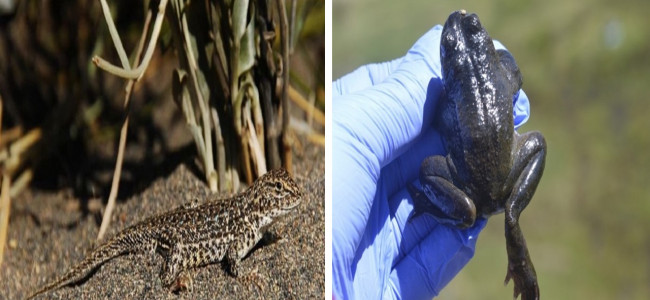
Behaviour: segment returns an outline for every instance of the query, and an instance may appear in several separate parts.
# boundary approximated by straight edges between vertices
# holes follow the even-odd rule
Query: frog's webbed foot
[[[520,294],[523,300],[538,300],[540,294],[536,276],[534,268],[532,263],[527,265],[530,266],[530,270],[523,270],[527,267],[525,265],[521,265],[515,266],[509,262],[506,277],[503,285],[507,285],[511,278],[514,282],[514,288],[513,299],[517,299]],[[530,275],[532,273],[534,276],[531,277],[526,275]],[[523,276],[520,274],[524,274]]]
[[[421,165],[420,174],[420,179],[423,189],[421,191],[412,186],[408,186],[414,203],[414,214],[411,218],[419,215],[425,213],[432,215],[439,223],[451,224],[461,228],[466,228],[474,224],[476,217],[476,207],[469,197],[460,189],[453,184],[451,172],[454,163],[442,156],[432,156],[426,158]]]
[[[539,289],[535,270],[529,255],[525,240],[519,225],[519,217],[524,208],[528,205],[542,176],[545,161],[546,145],[544,138],[539,132],[530,132],[517,137],[515,151],[515,160],[510,178],[515,182],[508,185],[513,187],[505,207],[505,232],[508,257],[508,267],[505,284],[512,278],[515,284],[514,291],[514,299],[521,295],[523,300],[539,299]]]

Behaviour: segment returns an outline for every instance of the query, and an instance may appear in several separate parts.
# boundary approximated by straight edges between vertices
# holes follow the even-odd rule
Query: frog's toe
[[[459,229],[465,229],[470,227],[474,225],[476,219],[476,215],[475,211],[469,211],[471,212],[461,218],[460,221],[455,224]]]
[[[521,295],[521,300],[539,300],[539,296],[540,294],[538,285],[536,279],[526,275],[518,274],[509,264],[508,269],[504,283],[504,285],[507,285],[511,278],[514,283],[514,288],[513,299],[517,299]]]

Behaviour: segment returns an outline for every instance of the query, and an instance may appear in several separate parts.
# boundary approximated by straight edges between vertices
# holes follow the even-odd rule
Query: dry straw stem
[[[2,264],[5,245],[6,241],[8,225],[10,209],[10,196],[11,178],[7,174],[3,174],[2,179],[2,186],[0,194],[0,265]]]
[[[291,123],[290,125],[291,129],[298,133],[304,134],[310,141],[321,146],[325,146],[325,138],[323,134],[315,132],[311,125],[311,121],[312,119],[324,126],[325,119],[324,114],[319,110],[309,101],[304,98],[293,86],[289,85],[289,98],[301,109],[307,113],[307,122],[301,119],[291,118]]]
[[[10,198],[14,198],[28,186],[31,181],[33,177],[33,169],[29,168],[25,170],[12,182],[10,190]]]
[[[35,145],[42,140],[42,131],[39,127],[31,130],[25,135],[21,137],[12,144],[0,151],[0,164],[2,164],[2,176],[8,178],[15,177],[14,175],[26,165],[28,161],[33,160],[36,155],[34,151]],[[27,187],[33,176],[33,171],[30,167],[26,167],[13,183],[9,187],[9,197],[14,197]],[[12,129],[7,131],[20,132],[21,130],[14,130]],[[10,209],[8,205],[6,209]]]
[[[128,108],[134,85],[139,79],[148,65],[148,61],[141,63],[139,68],[144,67],[139,75],[132,78],[123,76],[121,77],[130,78],[126,85],[124,105],[126,111],[126,115],[121,130],[115,169],[113,174],[112,183],[107,205],[103,215],[102,222],[98,233],[97,240],[102,239],[109,225],[119,188],[119,180],[121,176],[121,172],[128,128],[129,118],[130,112]],[[119,35],[116,30],[108,6],[104,0],[101,0],[103,12],[106,18],[110,33],[112,37],[124,68],[122,70],[129,72],[131,71],[126,55],[121,43]],[[153,52],[153,47],[157,39],[161,24],[166,3],[166,0],[162,0],[159,9],[151,38],[145,59],[150,59]],[[135,60],[133,64],[134,67],[138,65],[140,56],[141,56],[146,38],[147,29],[150,23],[152,15],[151,10],[147,14],[142,34],[136,52]],[[118,76],[123,73],[115,73],[110,70],[106,69],[105,70]],[[96,57],[92,60],[97,64],[100,58]]]
[[[210,111],[213,123],[215,127],[215,136],[216,152],[218,172],[218,181],[220,184],[220,191],[223,192],[225,191],[226,184],[226,171],[225,164],[226,166],[225,147],[225,143],[223,137],[221,133],[221,128],[219,118],[216,110],[213,106]]]
[[[32,130],[9,146],[4,148],[0,153],[0,162],[2,165],[2,182],[0,194],[0,265],[2,264],[8,229],[11,203],[11,198],[14,197],[24,189],[31,180],[33,176],[33,171],[29,168],[25,169],[18,177],[17,181],[12,185],[11,178],[20,168],[26,164],[31,150],[35,144],[41,140],[42,132],[40,128],[32,129]],[[8,131],[19,134],[23,131],[18,127]],[[0,98],[0,123],[1,125],[2,105],[2,101]],[[5,140],[12,140],[18,137],[9,137],[3,136],[0,139],[5,138]],[[5,141],[4,146],[9,142]]]
[[[20,138],[12,144],[0,151],[0,162],[2,165],[3,173],[8,174],[11,176],[27,161],[28,150],[38,142],[41,140],[42,135],[42,131],[40,128],[36,128],[29,131],[27,134]]]
[[[307,140],[314,142],[314,143],[323,147],[325,146],[325,139],[324,135],[316,132],[314,130],[309,123],[302,119],[291,117],[291,128],[295,133],[304,135],[309,139]]]
[[[38,151],[35,145],[41,141],[42,137],[42,132],[41,128],[36,128],[31,130],[25,135],[21,137],[8,147],[9,149],[3,149],[0,153],[0,162],[2,165],[2,172],[3,176],[12,177],[22,168],[27,165],[28,160],[34,163],[34,159],[38,154],[34,151]],[[27,187],[33,176],[33,170],[29,167],[25,167],[17,178],[17,179],[12,182],[10,190],[10,197],[14,197]]]
[[[10,199],[7,191],[10,185],[10,177],[5,174],[4,173],[2,177],[2,189],[0,192],[0,266],[2,263],[3,259],[7,233],[10,209]],[[2,116],[3,100],[0,95],[0,140],[2,140]]]
[[[282,139],[284,159],[284,167],[288,170],[293,170],[292,165],[292,150],[291,146],[294,138],[288,134],[290,125],[289,110],[289,106],[287,98],[288,93],[289,73],[289,25],[288,25],[286,9],[284,0],[276,0],[277,7],[280,19],[282,54],[283,73],[281,106],[282,108]]]
[[[108,6],[104,0],[101,0],[103,12],[106,18],[110,33],[114,41],[118,40],[115,46],[123,66],[122,68],[116,66],[98,56],[93,57],[93,62],[100,68],[114,75],[128,79],[134,79],[137,81],[144,73],[152,57],[160,31],[166,6],[168,1],[166,0],[161,0],[159,5],[150,40],[145,54],[141,64],[134,64],[134,69],[129,68],[128,61],[124,52],[122,45],[119,41],[119,36],[112,20]],[[143,35],[146,35],[146,30],[143,30]]]
[[[321,125],[325,125],[325,117],[323,113],[319,110],[311,103],[304,98],[295,88],[289,85],[289,96],[292,101],[301,109],[307,113],[308,121],[312,118]]]
[[[251,118],[247,118],[247,125],[250,129],[245,132],[247,132],[249,141],[250,149],[253,155],[252,156],[254,163],[257,167],[256,174],[262,174],[266,173],[266,167],[264,163],[264,156],[263,151],[260,147],[260,143],[258,139],[256,134],[254,134],[252,129],[254,128]]]
[[[10,129],[9,129],[4,132],[2,132],[2,136],[0,138],[0,149],[3,149],[6,144],[10,143],[19,138],[23,135],[23,130],[22,126],[16,126]]]
[[[264,156],[258,157],[253,157],[252,149],[258,148],[263,151],[264,145],[249,145],[252,140],[248,135],[257,133],[257,141],[263,141],[264,131],[261,108],[259,101],[259,93],[252,77],[252,69],[255,63],[256,46],[255,35],[255,18],[250,16],[256,15],[256,6],[250,5],[248,0],[233,1],[232,14],[232,21],[233,43],[231,50],[230,63],[231,74],[230,79],[230,93],[233,110],[235,130],[238,136],[242,153],[240,157],[244,174],[247,182],[251,184],[253,180],[253,168],[254,166],[258,176],[266,172],[266,162]],[[247,118],[253,118],[254,127],[249,126]]]
[[[183,60],[181,64],[183,72],[178,73],[181,83],[181,89],[189,91],[189,96],[183,93],[179,94],[183,99],[179,102],[195,141],[204,169],[206,180],[211,191],[216,192],[219,185],[223,186],[224,182],[219,180],[214,167],[213,148],[213,144],[211,132],[211,120],[216,116],[211,116],[210,111],[209,100],[204,97],[199,84],[199,78],[197,62],[190,39],[191,35],[186,14],[184,10],[184,3],[176,0],[172,0],[172,7],[175,11],[175,15],[179,17],[171,22],[177,24],[182,44],[183,53],[179,53]],[[201,126],[197,124],[196,116],[190,98],[195,98],[194,103],[198,103],[200,120]],[[215,135],[219,135],[220,131],[218,120],[215,120]],[[181,73],[187,73],[189,81],[184,80],[185,75]],[[219,140],[219,136],[214,139]],[[221,149],[217,149],[218,154]]]

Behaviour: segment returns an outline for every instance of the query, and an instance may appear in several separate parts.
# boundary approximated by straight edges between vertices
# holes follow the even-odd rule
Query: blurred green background
[[[650,299],[650,106],[648,94],[650,83],[650,1],[565,1],[406,1],[334,0],[333,5],[333,79],[337,78],[363,64],[389,60],[402,56],[419,37],[436,24],[442,24],[453,10],[463,9],[477,13],[491,36],[503,42],[514,55],[523,73],[525,90],[531,100],[531,119],[519,131],[539,130],[545,135],[548,145],[546,170],[536,194],[522,216],[522,226],[537,271],[542,297],[546,299]],[[475,257],[441,293],[437,299],[508,299],[512,297],[513,284],[503,287],[507,264],[502,214],[492,217],[479,238]]]

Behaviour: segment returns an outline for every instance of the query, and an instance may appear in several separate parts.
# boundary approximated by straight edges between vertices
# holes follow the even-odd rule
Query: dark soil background
[[[211,299],[219,298],[240,299],[300,299],[323,298],[324,291],[324,148],[305,143],[304,148],[296,146],[295,170],[294,177],[305,190],[305,197],[295,213],[286,217],[271,227],[268,234],[242,262],[242,275],[238,278],[232,277],[221,264],[210,265],[193,270],[193,289],[175,294],[165,288],[158,277],[163,261],[161,255],[143,254],[127,254],[106,262],[83,282],[48,293],[40,298],[85,299]],[[13,201],[5,259],[0,274],[0,299],[19,299],[63,273],[84,258],[85,254],[93,247],[101,219],[99,212],[91,213],[66,191],[48,192],[29,190]],[[141,192],[126,199],[117,205],[107,237],[149,216],[164,212],[194,198],[203,199],[218,196],[210,194],[205,184],[182,162],[167,176],[158,179]]]

